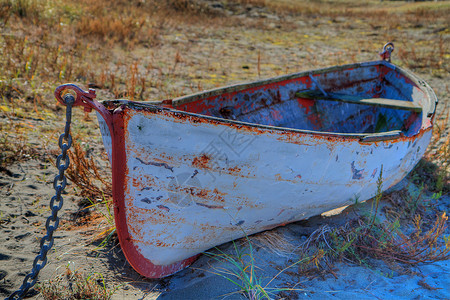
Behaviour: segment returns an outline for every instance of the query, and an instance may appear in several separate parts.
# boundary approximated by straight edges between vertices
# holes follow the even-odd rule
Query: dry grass
[[[0,137],[0,172],[5,172],[9,174],[11,172],[6,168],[14,162],[21,162],[35,158],[42,158],[45,156],[35,147],[37,146],[31,144],[27,138],[26,131],[33,130],[34,126],[27,123],[16,123],[12,127],[7,124],[0,123],[0,128],[1,132]]]
[[[50,280],[38,285],[37,288],[43,298],[47,300],[62,299],[70,300],[81,299],[104,300],[112,299],[111,298],[116,289],[111,289],[107,288],[104,277],[99,273],[92,273],[87,276],[77,270],[73,271],[68,267],[66,267],[66,272]]]
[[[90,242],[101,240],[99,248],[103,247],[116,235],[114,217],[112,211],[113,202],[112,193],[112,185],[111,172],[109,168],[101,168],[93,155],[89,156],[79,143],[74,139],[73,146],[69,151],[70,165],[66,172],[67,178],[74,184],[77,195],[81,197],[78,202],[79,210],[73,213],[73,222],[67,226],[68,231],[74,229],[78,230],[82,229],[85,235],[90,236]],[[107,160],[105,154],[102,159]],[[109,161],[104,163],[109,166]]]
[[[399,58],[408,68],[420,71],[421,70],[427,71],[431,70],[436,77],[443,77],[448,75],[450,71],[450,46],[448,42],[444,40],[443,35],[440,35],[436,46],[436,41],[423,42],[422,45],[431,44],[426,47],[418,47],[414,44],[410,44],[407,48],[399,49],[398,54]]]
[[[19,161],[30,158],[38,154],[33,148],[28,145],[26,140],[24,136],[19,136],[19,137],[11,135],[7,132],[3,132],[0,137],[0,146],[2,150],[0,154],[0,170],[5,171],[7,170],[6,167],[14,162]]]
[[[301,267],[307,268],[308,264],[320,268],[330,268],[336,259],[349,261],[353,263],[370,266],[370,259],[380,259],[389,264],[396,263],[411,265],[430,263],[450,258],[450,239],[445,236],[448,218],[445,212],[436,216],[434,223],[427,231],[423,229],[424,224],[419,214],[415,215],[413,222],[414,226],[411,233],[407,234],[401,231],[397,222],[382,224],[373,224],[363,217],[353,220],[338,228],[331,228],[327,225],[322,226],[310,236],[302,249],[303,254],[310,260]]]
[[[266,231],[255,235],[250,237],[250,241],[255,244],[271,252],[283,257],[287,257],[291,255],[293,251],[294,247],[292,242],[287,239],[287,238],[280,234],[275,231]]]
[[[423,158],[414,169],[409,176],[411,178],[412,182],[420,186],[426,187],[427,190],[445,195],[450,194],[450,140],[449,136],[450,112],[450,103],[441,103],[444,107],[440,115],[435,120],[431,145],[427,150]]]
[[[70,165],[66,172],[66,175],[71,182],[76,185],[79,190],[78,194],[85,198],[91,199],[93,201],[97,199],[103,199],[112,200],[112,193],[111,178],[108,171],[101,170],[97,163],[92,156],[89,159],[87,154],[78,142],[74,141],[73,148],[69,151]]]
[[[414,265],[434,262],[450,258],[450,240],[446,235],[448,217],[445,212],[436,214],[430,224],[431,216],[424,220],[420,214],[415,214],[413,218],[405,219],[401,227],[398,218],[394,221],[374,222],[369,218],[362,216],[348,221],[345,225],[335,228],[326,225],[322,226],[311,234],[300,250],[304,263],[299,265],[300,271],[307,273],[312,269],[332,271],[335,262],[343,260],[365,266],[372,267],[373,259],[383,261],[395,268],[399,265]]]
[[[344,1],[339,1],[339,4],[332,0],[322,1],[313,0],[301,1],[280,0],[278,1],[256,0],[231,0],[230,3],[238,3],[250,7],[264,7],[279,14],[290,15],[299,15],[307,17],[350,17],[362,19],[383,25],[391,28],[395,24],[410,25],[414,26],[418,23],[429,21],[436,21],[436,18],[446,19],[446,14],[450,9],[450,5],[447,3],[434,4],[424,3],[415,3],[389,2],[381,3],[378,0],[364,1],[365,2],[348,0]],[[402,19],[396,20],[396,16],[402,16]],[[449,22],[447,18],[446,22]]]
[[[384,207],[385,217],[381,218],[380,202],[383,198],[381,190],[382,182],[382,171],[378,180],[378,192],[372,203],[372,207],[368,215],[359,215],[341,226],[333,228],[328,225],[322,226],[312,233],[300,248],[300,257],[306,262],[298,266],[302,272],[308,272],[312,267],[319,269],[332,271],[335,260],[342,260],[371,267],[371,260],[375,259],[382,260],[388,264],[414,265],[434,262],[450,258],[450,238],[446,234],[448,218],[446,212],[440,212],[433,207],[432,203],[423,201],[423,189],[416,195],[412,195],[405,190],[388,195],[384,200],[388,200],[388,205]]]

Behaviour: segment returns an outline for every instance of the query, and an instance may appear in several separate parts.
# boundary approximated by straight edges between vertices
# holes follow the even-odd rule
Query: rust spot
[[[161,205],[157,205],[157,207],[166,211],[169,212],[170,210],[167,206]]]
[[[196,202],[196,205],[212,209],[224,209],[224,206],[214,205],[210,205],[202,203],[200,203]]]
[[[149,162],[145,162],[139,158],[136,158],[139,162],[145,165],[151,165],[159,167],[163,167],[170,170],[172,173],[173,171],[173,167],[169,166],[167,163],[155,162],[151,161]]]
[[[199,191],[195,193],[194,192],[191,188],[191,195],[199,197],[207,197],[208,193],[208,191],[203,189],[202,189]]]
[[[175,243],[173,243],[169,244],[161,241],[158,241],[153,244],[157,246],[157,247],[172,248],[174,247]],[[145,243],[148,244],[152,244],[150,243]]]
[[[150,175],[143,175],[135,177],[132,180],[132,184],[134,188],[141,190],[139,191],[151,190],[153,189],[152,186],[157,186],[157,185],[154,178]]]
[[[163,100],[161,101],[164,107],[172,108],[172,99],[167,99],[169,100]]]
[[[233,167],[228,168],[228,171],[231,173],[237,173],[241,172],[242,169],[237,166]]]
[[[195,157],[192,162],[192,166],[199,168],[207,168],[207,166],[209,162],[211,159],[208,155],[204,154],[203,154],[199,157]]]
[[[214,194],[218,194],[219,196],[219,194],[223,196],[228,195],[225,193],[221,192],[220,193],[216,187],[213,191]]]

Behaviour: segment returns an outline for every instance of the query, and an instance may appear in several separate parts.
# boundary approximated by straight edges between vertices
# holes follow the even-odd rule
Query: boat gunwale
[[[428,123],[424,128],[426,118],[433,121],[438,100],[434,92],[428,84],[409,71],[401,68],[388,62],[379,60],[375,61],[365,62],[336,66],[284,75],[247,83],[241,83],[223,87],[212,89],[189,95],[176,98],[171,101],[171,105],[175,107],[201,99],[207,98],[224,94],[257,87],[263,85],[298,78],[305,76],[327,73],[334,70],[349,69],[360,67],[368,67],[378,65],[383,65],[396,71],[408,78],[419,88],[425,93],[425,97],[432,107],[430,110],[425,110],[426,105],[422,102],[423,112],[422,125],[418,132],[409,137],[415,137],[423,132],[432,128],[432,122]],[[101,101],[102,104],[109,103],[115,106],[125,106],[153,112],[153,113],[166,111],[176,115],[178,114],[201,119],[240,127],[245,126],[249,128],[256,128],[261,129],[321,136],[337,138],[347,140],[352,140],[356,139],[366,142],[375,142],[387,140],[393,140],[404,137],[403,131],[398,130],[375,133],[347,133],[318,131],[252,123],[196,113],[160,106],[167,103],[164,101],[134,101],[123,99],[116,100],[107,100]]]

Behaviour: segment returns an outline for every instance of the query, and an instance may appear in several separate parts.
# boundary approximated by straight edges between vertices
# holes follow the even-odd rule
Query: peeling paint
[[[157,205],[157,207],[166,211],[169,212],[170,210],[167,206],[161,205]]]
[[[172,173],[173,171],[173,167],[169,166],[167,163],[151,162],[152,161],[148,162],[145,162],[139,158],[136,158],[138,161],[145,165],[151,165],[159,167],[163,167],[171,171]]]
[[[351,165],[352,175],[353,173],[352,179],[360,180],[363,179],[363,175],[364,169],[356,169],[355,166],[355,162],[353,161],[352,160]]]
[[[371,178],[375,178],[376,174],[377,174],[378,168],[375,168],[372,173]]]
[[[108,101],[102,105],[93,100],[93,93],[79,92],[76,104],[96,109],[105,146],[113,168],[114,212],[119,239],[124,253],[131,265],[141,274],[148,277],[164,277],[191,264],[197,254],[219,244],[264,230],[320,214],[330,209],[353,203],[356,194],[364,201],[374,196],[377,188],[376,175],[383,162],[384,188],[395,185],[411,170],[423,154],[430,140],[436,100],[433,91],[426,85],[419,85],[415,76],[389,63],[382,61],[349,65],[288,75],[250,83],[221,88],[171,100],[160,101],[159,106],[122,100]],[[318,99],[301,99],[296,94],[320,87],[328,93],[337,93],[371,98],[385,98],[421,104],[423,112],[419,113],[401,109]],[[65,86],[57,88],[57,100]],[[78,89],[71,85],[65,85],[69,89]]]
[[[200,203],[196,202],[196,205],[212,209],[224,209],[224,206],[214,205],[209,205],[202,203]]]

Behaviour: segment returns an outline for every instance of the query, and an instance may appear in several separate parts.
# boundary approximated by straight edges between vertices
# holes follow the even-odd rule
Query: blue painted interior
[[[318,90],[317,84],[326,91],[359,96],[366,98],[383,98],[412,101],[412,95],[413,83],[402,75],[398,74],[395,70],[383,65],[381,66],[361,66],[354,69],[340,70],[314,75],[314,82],[306,76],[296,79],[291,79],[263,85],[259,88],[251,87],[246,87],[239,91],[231,93],[226,93],[185,104],[176,108],[191,112],[251,123],[298,129],[338,133],[378,133],[395,130],[401,130],[408,136],[417,133],[421,125],[421,114],[409,111],[375,106],[323,100],[302,100],[295,96],[297,92],[308,90]]]

